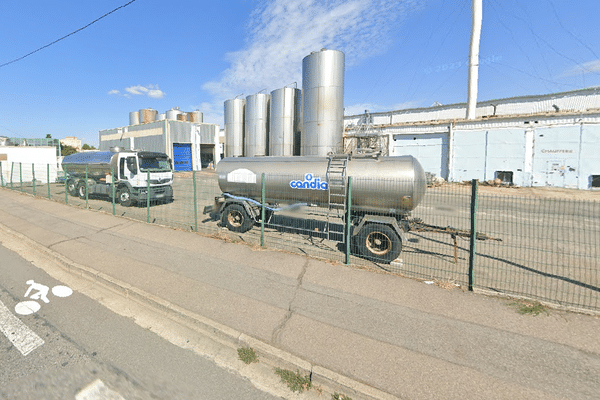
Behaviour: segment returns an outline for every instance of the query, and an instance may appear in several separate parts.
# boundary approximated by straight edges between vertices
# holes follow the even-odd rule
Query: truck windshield
[[[169,171],[171,170],[171,166],[168,158],[146,157],[140,157],[140,170],[143,171],[154,170]]]

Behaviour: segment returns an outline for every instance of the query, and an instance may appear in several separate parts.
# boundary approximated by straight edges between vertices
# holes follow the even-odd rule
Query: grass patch
[[[252,348],[248,347],[244,347],[242,348],[238,348],[238,353],[239,359],[245,363],[246,364],[252,364],[250,363],[258,362],[258,357],[254,350]]]
[[[279,368],[275,368],[275,374],[279,376],[282,383],[284,383],[289,387],[292,392],[297,392],[301,393],[310,389],[312,385],[309,375],[302,376],[299,371],[295,372]]]
[[[548,314],[547,308],[540,303],[536,302],[521,301],[511,303],[511,305],[515,307],[518,313],[522,315],[531,315],[536,316],[542,313]]]

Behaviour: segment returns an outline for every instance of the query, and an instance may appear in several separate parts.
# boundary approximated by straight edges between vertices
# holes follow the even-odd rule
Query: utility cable
[[[58,39],[31,52],[25,55],[13,60],[6,63],[0,65],[0,68],[16,62],[21,60],[56,43],[65,39],[68,37],[73,35],[87,28],[98,21],[115,12],[120,9],[126,7],[137,0],[132,0],[116,8],[100,17],[86,25]]]

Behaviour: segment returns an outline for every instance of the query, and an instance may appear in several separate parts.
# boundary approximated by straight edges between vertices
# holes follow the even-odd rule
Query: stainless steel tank
[[[296,132],[299,131],[300,110],[299,105],[301,102],[301,91],[296,88],[285,87],[271,92],[270,111],[269,146],[269,156],[293,156],[294,152]]]
[[[244,155],[248,157],[261,156],[268,155],[268,140],[269,118],[269,109],[270,95],[267,94],[257,93],[246,98],[245,128],[244,149]]]
[[[265,173],[266,198],[271,202],[292,203],[306,203],[328,205],[328,190],[327,173],[329,157],[310,156],[308,157],[282,157],[224,158],[217,165],[218,182],[222,192],[261,201],[261,175]],[[400,214],[414,209],[424,197],[426,186],[426,177],[421,164],[412,156],[374,158],[370,157],[352,158],[347,162],[346,177],[352,177],[352,209],[358,211],[369,211],[386,214]]]
[[[139,112],[140,111],[134,111],[129,113],[129,125],[137,125],[140,123]]]
[[[343,149],[343,117],[344,79],[345,57],[342,51],[324,49],[318,52],[314,52],[303,59],[302,113],[301,154],[306,156],[313,155],[325,156],[329,153],[341,153]]]
[[[187,113],[188,117],[188,121],[194,123],[202,123],[203,121],[203,113],[198,110],[195,111]]]
[[[183,113],[177,108],[171,108],[171,109],[166,111],[166,119],[169,120],[178,120],[178,116]]]
[[[224,105],[225,155],[227,157],[240,157],[244,155],[244,141],[245,109],[246,99],[233,99],[225,101]]]

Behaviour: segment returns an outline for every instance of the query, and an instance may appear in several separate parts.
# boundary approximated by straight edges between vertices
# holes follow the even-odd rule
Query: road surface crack
[[[294,289],[292,297],[288,305],[287,311],[282,320],[273,331],[271,338],[271,342],[275,343],[279,340],[279,336],[285,327],[285,326],[290,319],[293,313],[292,307],[295,300],[298,292],[302,284],[303,278],[306,272],[308,267],[309,261],[308,257],[307,257],[302,269],[299,275],[298,274],[296,285]]]

